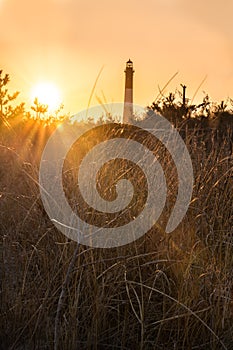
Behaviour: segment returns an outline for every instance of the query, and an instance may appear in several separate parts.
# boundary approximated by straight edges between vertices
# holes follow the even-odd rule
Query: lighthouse
[[[130,119],[132,118],[133,112],[133,74],[134,72],[133,67],[133,63],[130,59],[126,62],[125,77],[125,91],[124,104],[123,119],[123,123],[129,123]]]

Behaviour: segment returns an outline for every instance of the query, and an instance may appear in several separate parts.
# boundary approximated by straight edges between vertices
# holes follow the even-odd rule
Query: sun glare
[[[40,103],[48,106],[49,111],[53,111],[59,108],[59,107],[61,103],[61,96],[60,92],[58,88],[55,84],[47,82],[42,82],[34,86],[31,92],[31,97],[33,101],[36,97]]]

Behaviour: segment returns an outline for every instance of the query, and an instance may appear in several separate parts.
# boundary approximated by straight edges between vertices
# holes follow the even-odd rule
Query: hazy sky
[[[21,97],[25,100],[29,98],[30,91],[38,81],[51,81],[58,85],[62,92],[66,109],[73,114],[86,106],[94,83],[100,69],[104,65],[103,71],[100,77],[91,104],[97,104],[96,95],[102,98],[102,90],[108,102],[124,100],[124,73],[125,63],[129,57],[133,60],[135,69],[134,102],[143,105],[152,102],[158,91],[158,85],[162,87],[175,72],[179,71],[178,75],[166,91],[170,91],[184,83],[188,86],[187,94],[190,98],[206,74],[207,79],[197,96],[197,100],[201,100],[203,90],[208,92],[214,100],[220,100],[228,96],[233,96],[233,0],[227,0],[143,0],[95,0],[0,0],[0,44],[1,54],[0,67],[10,74],[12,82],[10,87],[21,91]]]

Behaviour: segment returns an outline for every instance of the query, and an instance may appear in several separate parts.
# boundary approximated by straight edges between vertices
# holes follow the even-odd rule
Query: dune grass
[[[126,246],[108,249],[96,249],[80,245],[68,239],[56,229],[45,213],[40,198],[38,184],[38,168],[42,143],[38,151],[38,140],[26,143],[25,139],[2,134],[0,146],[0,177],[1,283],[1,349],[156,349],[233,349],[233,205],[233,161],[228,139],[223,137],[219,143],[214,135],[208,133],[208,141],[194,129],[185,128],[185,140],[193,162],[195,182],[192,203],[183,221],[173,233],[165,234],[164,229],[177,189],[177,179],[172,170],[171,158],[156,144],[155,151],[160,154],[169,190],[168,203],[157,224],[142,238]],[[73,185],[68,161],[67,166],[68,174],[64,181],[68,195]],[[77,201],[75,192],[69,203]]]

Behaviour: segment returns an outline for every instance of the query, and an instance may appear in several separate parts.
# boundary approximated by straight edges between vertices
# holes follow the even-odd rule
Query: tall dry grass
[[[186,128],[184,136],[193,161],[195,181],[192,203],[184,220],[172,234],[165,234],[164,229],[170,208],[168,204],[159,221],[144,237],[126,246],[104,250],[86,247],[69,240],[55,228],[45,213],[39,196],[38,177],[39,154],[35,157],[35,150],[39,152],[37,143],[20,144],[18,139],[2,137],[0,157],[0,179],[1,281],[1,349],[8,349],[163,349],[233,349],[233,213],[233,174],[232,154],[229,147],[229,140],[223,137],[220,143],[212,133],[205,138],[192,129]],[[165,171],[170,203],[173,203],[177,189],[176,176],[172,171],[171,159],[157,143],[155,147]],[[72,157],[71,153],[64,179],[67,195],[73,187],[74,179],[69,167]],[[78,193],[73,193],[69,203],[75,203]]]

